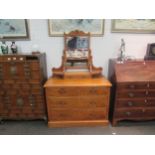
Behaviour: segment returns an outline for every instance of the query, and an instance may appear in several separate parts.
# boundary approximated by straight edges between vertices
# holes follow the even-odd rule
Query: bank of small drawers
[[[133,83],[135,82],[130,82],[128,83],[117,83],[116,90],[116,102],[114,112],[113,123],[115,124],[117,121],[122,120],[140,120],[144,119],[145,120],[150,119],[154,119],[155,117],[155,82],[139,82]]]
[[[27,119],[25,120],[34,119],[45,119],[46,117],[46,113],[43,88],[43,82],[46,78],[44,74],[43,73],[45,69],[45,61],[44,63],[42,58],[46,56],[44,54],[34,55],[28,54],[30,55],[4,55],[0,56],[0,119],[16,119],[14,120],[23,119]]]

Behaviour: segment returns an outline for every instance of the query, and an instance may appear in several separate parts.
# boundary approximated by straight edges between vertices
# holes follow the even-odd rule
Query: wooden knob
[[[130,97],[134,97],[134,93],[128,93],[129,98]]]
[[[128,104],[128,106],[133,106],[133,102],[129,101]]]

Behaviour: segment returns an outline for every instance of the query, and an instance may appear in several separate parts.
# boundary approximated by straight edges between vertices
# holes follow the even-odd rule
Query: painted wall
[[[147,45],[149,43],[155,42],[155,34],[138,34],[116,33],[111,33],[111,21],[112,20],[109,19],[105,20],[105,25],[104,36],[102,37],[92,37],[91,40],[91,46],[93,58],[94,65],[103,67],[103,73],[107,78],[108,68],[108,60],[117,56],[119,52],[120,42],[121,44],[121,38],[124,38],[126,45],[126,55],[131,56],[135,58],[143,58],[145,54]],[[30,32],[31,40],[27,41],[15,41],[18,46],[21,53],[30,53],[36,44],[41,52],[45,52],[47,57],[47,62],[48,76],[52,76],[51,69],[53,67],[59,67],[61,63],[61,59],[63,48],[63,37],[49,37],[48,34],[48,24],[46,19],[33,19],[29,20],[29,28]],[[9,46],[12,42],[6,42]]]

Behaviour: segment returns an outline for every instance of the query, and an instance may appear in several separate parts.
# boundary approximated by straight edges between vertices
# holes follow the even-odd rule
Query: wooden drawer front
[[[122,109],[124,110],[117,109],[115,112],[115,116],[113,117],[118,118],[122,118],[126,119],[129,118],[144,117],[146,116],[146,110],[143,108],[139,109]]]
[[[29,65],[32,70],[39,70],[40,66],[38,61],[33,61],[35,62],[29,62]]]
[[[84,110],[81,109],[77,110],[72,109],[68,110],[70,109],[65,110],[55,109],[51,109],[51,110],[48,115],[49,120],[57,121],[70,120],[96,120],[105,119],[105,110],[103,109],[94,109],[88,110],[90,109]]]
[[[79,92],[79,89],[75,87],[54,87],[50,88],[46,88],[46,93],[47,95],[45,96],[56,96],[54,97],[58,96],[62,97],[63,96],[78,96]]]
[[[103,87],[82,87],[84,88],[79,88],[80,91],[79,92],[80,96],[84,96],[91,95],[89,96],[94,95],[103,95],[108,96],[109,94],[109,88]]]
[[[65,97],[67,98],[63,97],[47,97],[48,106],[50,107],[57,108],[85,108],[102,107],[106,107],[107,103],[107,101],[104,97],[100,96],[102,97]]]
[[[117,93],[117,97],[120,98],[133,98],[146,97],[148,96],[148,91],[144,91],[146,90],[142,91],[118,91]]]
[[[146,99],[126,99],[124,100],[117,100],[116,105],[118,108],[122,108],[127,107],[127,108],[132,107],[130,108],[135,107],[145,107],[143,106],[147,107],[145,106],[155,106],[155,102],[154,101],[154,105],[153,105],[151,101],[149,105],[148,102],[148,100]]]
[[[117,85],[117,89],[119,90],[126,89],[130,90],[141,89],[145,89],[149,88],[149,83],[145,82],[143,83],[121,83]]]

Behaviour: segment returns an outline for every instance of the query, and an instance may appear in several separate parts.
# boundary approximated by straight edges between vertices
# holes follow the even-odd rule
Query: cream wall
[[[111,21],[112,20],[109,19],[105,20],[105,22],[104,37],[92,37],[91,40],[91,46],[94,64],[95,66],[99,66],[103,67],[103,73],[106,77],[107,76],[108,70],[108,60],[111,58],[116,57],[119,51],[121,37],[122,39],[123,37],[126,43],[126,55],[128,55],[137,58],[143,58],[145,54],[147,45],[147,43],[150,43],[155,42],[155,34],[138,34],[116,33],[111,33]],[[33,19],[29,20],[29,25],[31,40],[27,41],[16,41],[17,46],[18,44],[19,50],[23,53],[30,53],[34,44],[38,45],[41,52],[46,52],[48,76],[51,76],[51,68],[60,66],[62,53],[63,49],[63,37],[49,37],[48,34],[48,27],[47,20],[43,19]],[[9,45],[12,43],[8,42],[6,43]]]

